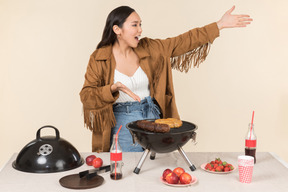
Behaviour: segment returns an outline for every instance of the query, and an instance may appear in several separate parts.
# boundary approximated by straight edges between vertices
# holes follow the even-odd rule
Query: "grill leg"
[[[154,160],[156,155],[156,153],[152,151],[150,157],[151,160]]]
[[[136,174],[140,174],[139,173],[144,162],[150,151],[149,149],[145,149],[144,153],[143,153],[141,158],[138,163],[138,164],[134,170],[133,172]]]
[[[196,169],[196,168],[190,161],[186,155],[183,149],[179,146],[178,145],[178,150],[181,155],[186,162],[189,167],[191,171],[195,171]]]

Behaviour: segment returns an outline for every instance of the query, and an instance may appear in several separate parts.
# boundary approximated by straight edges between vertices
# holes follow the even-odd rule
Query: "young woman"
[[[80,93],[81,100],[83,104],[84,112],[84,120],[87,127],[93,132],[92,137],[92,151],[102,152],[109,151],[111,143],[111,136],[117,132],[121,124],[122,128],[119,134],[119,141],[123,151],[143,151],[142,146],[132,146],[132,139],[131,135],[126,127],[126,123],[142,119],[157,119],[161,117],[166,118],[180,118],[176,106],[172,78],[172,68],[182,71],[188,71],[192,65],[197,66],[204,61],[208,53],[210,44],[219,36],[219,30],[226,28],[239,27],[244,27],[249,24],[253,20],[247,15],[232,15],[235,6],[228,10],[218,22],[212,23],[201,28],[196,28],[173,38],[168,38],[164,40],[145,38],[140,39],[142,31],[141,24],[141,19],[135,10],[127,6],[122,6],[113,10],[108,16],[103,33],[102,39],[95,50],[90,57],[89,63],[86,72],[84,85]]]

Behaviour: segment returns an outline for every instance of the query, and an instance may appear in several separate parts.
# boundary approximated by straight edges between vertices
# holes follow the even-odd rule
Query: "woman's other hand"
[[[133,93],[130,89],[120,82],[117,82],[111,86],[111,92],[113,93],[117,91],[121,91],[125,93],[135,100],[136,101],[140,102],[141,100],[139,96]]]
[[[219,30],[226,28],[244,27],[245,27],[253,21],[253,19],[248,15],[245,14],[235,15],[230,14],[234,11],[235,7],[234,5],[230,10],[227,11],[217,23]]]

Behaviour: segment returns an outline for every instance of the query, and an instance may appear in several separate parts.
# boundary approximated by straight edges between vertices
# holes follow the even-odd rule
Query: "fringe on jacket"
[[[206,58],[210,50],[210,43],[207,43],[185,54],[175,57],[171,58],[171,62],[172,68],[178,70],[182,72],[184,71],[187,73],[189,69],[193,66],[194,67],[199,67],[200,63],[202,63]]]
[[[107,105],[101,109],[96,110],[86,109],[83,108],[84,114],[84,123],[88,129],[94,132],[101,132],[105,131],[102,129],[107,126],[110,127],[114,127],[116,124],[116,120],[114,115],[113,110],[111,105]]]

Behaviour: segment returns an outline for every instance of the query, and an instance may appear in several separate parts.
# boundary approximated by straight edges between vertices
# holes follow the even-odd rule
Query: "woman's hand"
[[[139,96],[133,93],[130,89],[120,82],[117,82],[111,86],[111,92],[113,93],[117,91],[121,91],[125,93],[135,100],[136,101],[140,102],[141,100]]]
[[[244,27],[245,27],[253,21],[253,19],[248,15],[240,14],[242,15],[232,15],[231,13],[234,11],[235,7],[234,5],[230,10],[227,11],[217,23],[219,30],[223,29],[224,28]]]

